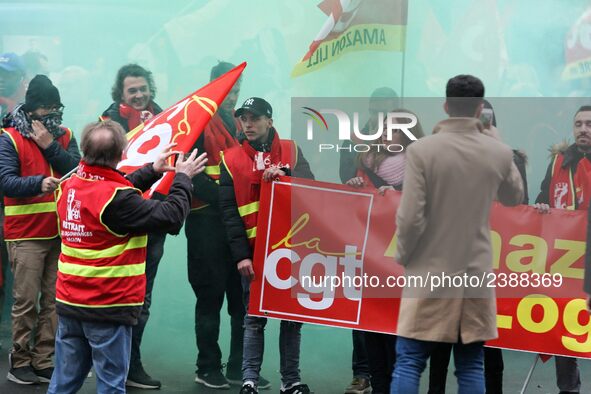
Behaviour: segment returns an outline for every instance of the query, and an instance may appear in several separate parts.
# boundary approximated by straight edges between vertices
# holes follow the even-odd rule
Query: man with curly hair
[[[119,69],[112,91],[113,102],[103,113],[99,120],[110,119],[116,121],[128,132],[134,129],[155,115],[159,114],[163,110],[153,101],[157,90],[151,72],[136,64],[127,64]],[[127,386],[145,389],[160,389],[161,382],[153,378],[145,372],[141,360],[140,346],[149,315],[152,291],[157,270],[164,251],[165,233],[153,232],[148,234],[146,269],[146,292],[145,299],[137,325],[133,326],[132,339],[131,360],[127,382]],[[156,198],[162,200],[161,196]]]

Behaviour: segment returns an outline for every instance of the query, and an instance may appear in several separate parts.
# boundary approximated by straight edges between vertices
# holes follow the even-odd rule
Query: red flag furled
[[[163,151],[165,146],[173,142],[178,145],[173,149],[187,153],[192,148],[200,135],[246,67],[246,61],[238,66],[186,97],[145,123],[141,124],[127,135],[128,145],[118,166],[119,170],[128,173],[156,160],[159,154]],[[153,185],[146,195],[150,196],[155,192],[167,195],[175,173],[169,172]]]

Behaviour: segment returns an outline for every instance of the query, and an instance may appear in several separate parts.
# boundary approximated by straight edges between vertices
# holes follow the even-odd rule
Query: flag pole
[[[405,70],[405,64],[406,52],[404,49],[402,56],[402,61],[401,80],[401,105],[404,109],[404,96],[405,98],[404,90]]]
[[[71,170],[59,179],[59,183],[61,183],[66,180],[72,175],[78,171],[79,166],[77,166]]]
[[[405,7],[404,13],[405,15],[405,24],[403,44],[402,59],[401,79],[400,83],[401,87],[401,106],[404,107],[405,92],[404,91],[405,76],[406,66],[406,42],[408,21],[409,5],[409,1],[403,0],[403,3]]]
[[[539,354],[536,354],[532,365],[525,380],[522,388],[520,392],[520,394],[525,394],[527,388],[529,384],[534,370],[539,359]]]

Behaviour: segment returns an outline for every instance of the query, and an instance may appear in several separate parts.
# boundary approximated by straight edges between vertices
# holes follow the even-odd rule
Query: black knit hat
[[[44,75],[36,75],[30,82],[26,93],[25,104],[22,108],[26,111],[33,111],[41,107],[61,107],[62,105],[59,92],[48,77]]]

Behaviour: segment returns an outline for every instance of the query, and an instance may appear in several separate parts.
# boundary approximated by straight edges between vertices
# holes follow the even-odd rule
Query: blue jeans
[[[94,365],[96,376],[97,393],[102,394],[125,393],[125,383],[129,366],[131,342],[131,326],[112,323],[102,323],[82,321],[59,315],[55,347],[55,369],[48,390],[48,394],[72,394],[78,392],[85,380],[92,365]]]
[[[244,342],[242,368],[243,382],[250,381],[258,385],[260,371],[263,359],[264,347],[264,330],[267,322],[266,318],[252,316],[246,315],[244,320],[245,324],[244,331]],[[299,358],[300,354],[301,330],[302,323],[286,321],[282,320],[280,324],[279,349],[280,359],[280,370],[282,385],[284,387],[289,387],[294,384],[300,382]],[[250,281],[243,277],[242,280],[245,307],[248,307],[250,291]]]
[[[431,353],[436,347],[438,343],[398,337],[396,344],[396,360],[390,394],[418,394],[420,378],[426,366],[426,362]],[[460,343],[453,344],[454,360],[456,369],[455,373],[458,383],[458,394],[485,394],[483,351],[483,342],[478,342],[465,345]]]

